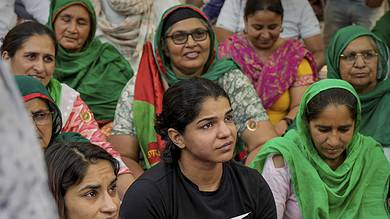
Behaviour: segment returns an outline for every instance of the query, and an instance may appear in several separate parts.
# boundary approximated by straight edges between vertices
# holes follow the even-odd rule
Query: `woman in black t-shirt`
[[[179,82],[168,89],[164,94],[162,113],[158,116],[155,129],[166,143],[162,159],[163,161],[144,173],[127,191],[120,210],[121,219],[132,218],[271,218],[276,218],[276,209],[272,194],[268,186],[260,174],[253,170],[232,161],[237,135],[237,131],[232,114],[232,107],[228,96],[224,90],[213,82],[206,79],[194,78]]]

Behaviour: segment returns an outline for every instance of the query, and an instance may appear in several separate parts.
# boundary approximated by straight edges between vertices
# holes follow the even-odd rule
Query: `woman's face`
[[[8,52],[4,51],[2,55],[2,59],[10,64],[11,71],[16,75],[26,75],[31,76],[39,80],[46,86],[49,82],[54,72],[55,68],[55,46],[53,40],[47,35],[33,35],[26,40],[16,52],[13,57],[10,57]]]
[[[28,111],[30,112],[36,127],[36,132],[42,148],[47,148],[50,142],[52,135],[53,120],[53,116],[52,112],[50,112],[48,104],[43,100],[39,98],[35,98],[25,102],[25,106]]]
[[[324,108],[317,118],[312,119],[309,123],[309,130],[314,144],[319,154],[329,166],[335,169],[344,161],[345,157],[345,151],[348,144],[351,140],[354,132],[355,122],[351,114],[350,110],[344,105],[338,105],[330,104]]]
[[[228,100],[224,97],[213,98],[215,97],[209,97],[203,102],[198,116],[190,123],[186,127],[184,132],[180,137],[179,144],[178,146],[182,148],[181,156],[180,160],[186,159],[196,162],[218,163],[227,161],[232,159],[237,135],[237,130],[233,118],[232,110]]]
[[[118,219],[119,204],[120,202],[116,186],[117,177],[114,173],[112,165],[106,160],[99,160],[94,164],[90,164],[88,168],[85,176],[79,184],[71,186],[66,192],[64,198],[67,219],[79,219],[81,218],[88,219],[92,218],[97,219],[109,218]]]
[[[191,33],[198,34],[202,32],[207,31],[207,36],[202,40],[198,41],[194,40],[191,35],[187,35],[187,42],[179,45],[175,44],[172,37],[165,38],[167,47],[164,52],[166,56],[170,58],[171,66],[172,70],[179,76],[199,76],[202,74],[203,68],[209,57],[210,53],[210,35],[209,37],[207,26],[201,22],[198,18],[190,18],[178,22],[173,25],[168,31],[166,36],[176,36],[181,33]]]
[[[274,12],[266,10],[258,11],[253,14],[248,16],[245,20],[245,29],[247,37],[256,49],[263,50],[271,49],[275,43],[279,38],[279,36],[282,30],[282,16]]]
[[[351,41],[342,53],[344,57],[340,57],[340,75],[342,79],[352,84],[352,86],[356,89],[358,93],[365,93],[375,88],[377,80],[378,56],[376,50],[369,37],[363,36]],[[354,56],[357,59],[353,59]]]
[[[87,9],[81,5],[76,4],[68,7],[63,10],[59,13],[55,19],[54,23],[54,27],[56,38],[59,44],[65,49],[72,52],[77,52],[81,50],[85,44],[89,37],[91,29],[91,23],[90,16]]]

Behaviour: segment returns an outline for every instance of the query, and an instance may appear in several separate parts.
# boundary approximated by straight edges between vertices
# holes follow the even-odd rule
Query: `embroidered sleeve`
[[[134,97],[135,77],[132,77],[122,91],[122,93],[120,99],[119,99],[116,107],[115,116],[113,124],[112,135],[136,135],[135,128],[133,125],[133,119],[132,104]]]
[[[234,118],[240,135],[245,129],[246,127],[246,122],[250,120],[255,121],[261,121],[268,120],[268,117],[262,105],[261,101],[248,78],[238,69],[225,73],[218,81],[218,84],[223,87],[229,96],[232,104]]]

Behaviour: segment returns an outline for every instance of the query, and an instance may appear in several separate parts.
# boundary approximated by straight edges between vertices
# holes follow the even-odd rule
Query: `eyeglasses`
[[[195,41],[202,41],[206,39],[208,35],[208,30],[201,29],[197,29],[191,32],[179,31],[175,32],[171,35],[166,36],[166,38],[171,38],[176,45],[181,45],[187,43],[188,39],[188,36],[191,35],[192,39]]]
[[[38,111],[40,112],[36,112],[32,113],[32,118],[36,125],[45,125],[49,124],[52,119],[53,112],[49,111]]]
[[[365,63],[368,63],[374,60],[378,55],[379,54],[371,50],[366,50],[368,51],[356,52],[352,52],[348,54],[342,54],[341,53],[340,58],[345,61],[349,64],[355,64],[356,60],[357,60],[358,56],[362,56],[363,59]]]

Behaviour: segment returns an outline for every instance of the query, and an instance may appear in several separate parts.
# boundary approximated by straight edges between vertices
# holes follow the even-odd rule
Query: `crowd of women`
[[[281,38],[284,11],[280,0],[247,0],[244,12],[245,31],[234,34],[219,44],[211,23],[200,9],[191,5],[175,5],[164,12],[154,34],[153,40],[145,40],[138,66],[132,66],[116,47],[95,37],[98,24],[93,3],[89,0],[52,0],[47,26],[30,21],[16,25],[5,37],[1,49],[1,60],[14,75],[27,111],[30,115],[46,161],[49,187],[55,201],[60,219],[97,218],[346,218],[390,218],[390,113],[389,48],[379,37],[362,26],[355,25],[339,29],[331,40],[326,51],[327,79],[319,79],[316,61],[300,40]]]

